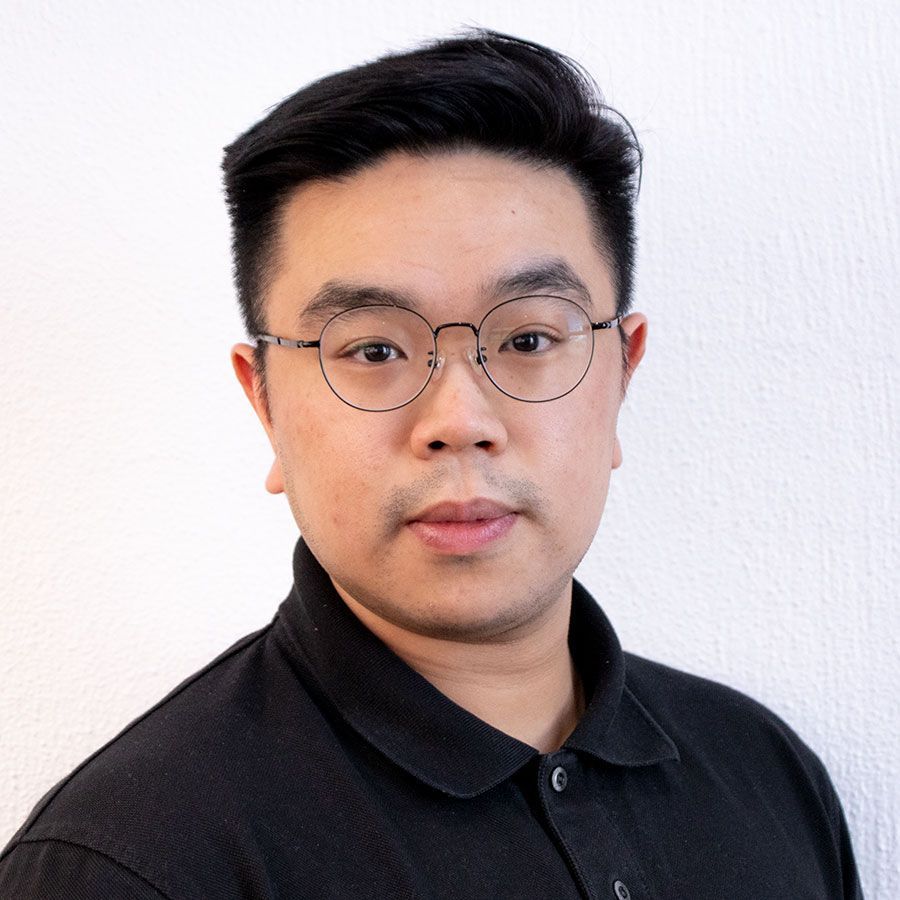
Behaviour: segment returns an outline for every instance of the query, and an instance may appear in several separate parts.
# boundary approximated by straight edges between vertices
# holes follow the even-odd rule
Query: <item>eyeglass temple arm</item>
[[[610,320],[601,322],[591,323],[592,330],[602,330],[611,329],[619,326],[625,315],[620,315]]]
[[[319,340],[312,341],[296,340],[288,339],[266,334],[259,334],[254,337],[258,345],[260,341],[273,344],[295,348],[318,348],[320,344]]]

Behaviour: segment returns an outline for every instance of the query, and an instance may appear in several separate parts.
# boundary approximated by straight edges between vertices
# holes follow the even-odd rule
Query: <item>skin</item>
[[[424,392],[409,405],[389,412],[363,412],[340,401],[323,380],[315,350],[268,347],[268,416],[247,343],[232,349],[233,367],[271,442],[276,459],[265,483],[271,493],[285,492],[302,535],[350,609],[393,650],[454,701],[496,727],[546,752],[558,748],[577,722],[584,702],[567,644],[572,575],[595,535],[606,500],[611,471],[622,463],[615,423],[623,397],[622,350],[617,332],[596,332],[593,362],[581,384],[567,396],[547,403],[524,403],[501,394],[466,355],[475,345],[470,330],[448,329],[438,339],[446,360]],[[377,285],[413,296],[429,322],[480,321],[486,311],[509,296],[487,296],[484,286],[515,267],[554,257],[563,258],[591,290],[594,321],[614,317],[616,304],[610,268],[595,245],[586,203],[571,177],[557,169],[536,167],[487,152],[463,151],[421,158],[395,154],[351,177],[301,186],[285,206],[276,271],[265,303],[270,334],[315,340],[322,321],[296,321],[314,293],[330,279]],[[506,535],[474,552],[452,555],[431,550],[406,523],[436,502],[470,500],[479,496],[503,502],[517,512]],[[632,313],[621,326],[629,336],[628,367],[632,373],[645,351],[646,318]]]

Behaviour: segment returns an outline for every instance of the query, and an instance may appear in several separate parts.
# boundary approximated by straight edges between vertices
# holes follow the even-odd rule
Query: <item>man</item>
[[[232,349],[234,371],[270,438],[275,459],[265,486],[286,494],[301,533],[294,556],[294,586],[269,626],[243,639],[126,729],[41,800],[0,861],[1,896],[81,898],[355,897],[664,898],[861,897],[841,806],[818,758],[775,715],[731,690],[622,652],[609,622],[572,575],[597,530],[611,473],[622,461],[615,423],[626,387],[645,350],[646,319],[630,312],[639,149],[632,133],[570,61],[538,45],[483,31],[334,75],[297,92],[228,148],[224,162],[240,302],[253,342]]]

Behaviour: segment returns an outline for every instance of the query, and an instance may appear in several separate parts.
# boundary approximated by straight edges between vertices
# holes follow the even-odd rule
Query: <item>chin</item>
[[[454,595],[437,588],[427,597],[408,597],[406,601],[394,594],[390,598],[355,595],[372,613],[406,631],[437,639],[467,643],[504,642],[529,625],[554,606],[562,594],[562,588],[534,588],[512,593],[507,578],[502,584],[492,589],[488,587],[457,589]]]

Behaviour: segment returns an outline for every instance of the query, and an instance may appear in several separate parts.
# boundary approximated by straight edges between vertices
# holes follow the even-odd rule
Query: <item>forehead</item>
[[[290,328],[311,302],[332,284],[378,287],[421,308],[426,315],[473,317],[504,297],[496,293],[517,288],[516,272],[567,270],[586,286],[596,310],[613,313],[615,306],[608,264],[597,249],[592,222],[583,195],[571,177],[557,168],[539,167],[486,152],[463,151],[425,157],[396,154],[352,176],[301,186],[285,205],[280,226],[277,260],[268,305],[270,326]],[[558,292],[566,293],[565,279],[557,279]]]

